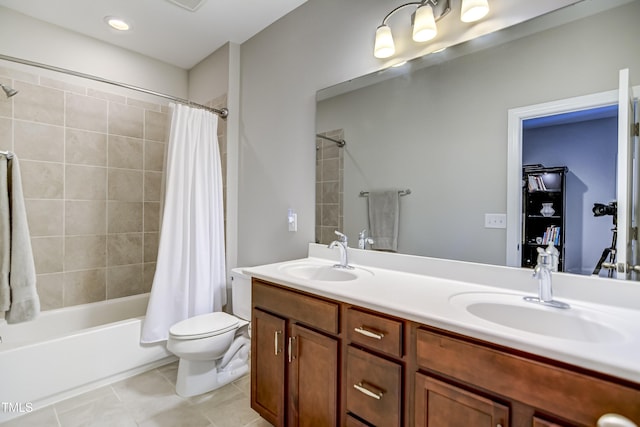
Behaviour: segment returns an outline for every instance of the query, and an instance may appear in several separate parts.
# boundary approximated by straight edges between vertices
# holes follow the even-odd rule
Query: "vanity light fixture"
[[[104,18],[104,21],[112,28],[119,31],[128,31],[131,27],[129,23],[128,23],[124,20],[123,19],[112,16],[108,16]]]
[[[381,24],[376,30],[374,49],[374,56],[378,58],[387,58],[391,56],[395,53],[395,46],[390,28],[387,23],[390,17],[400,10],[409,7],[415,7],[415,11],[411,16],[411,20],[413,28],[412,35],[413,40],[417,42],[425,42],[431,40],[437,36],[437,29],[436,22],[451,11],[450,0],[420,0],[422,1],[403,4],[390,11],[384,18]],[[489,10],[488,0],[462,0],[461,11],[461,20],[464,22],[473,22],[485,17]]]

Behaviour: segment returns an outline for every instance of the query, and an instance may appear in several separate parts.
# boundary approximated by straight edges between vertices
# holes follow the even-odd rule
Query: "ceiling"
[[[179,6],[169,0],[0,0],[0,5],[40,20],[113,44],[185,69],[191,68],[228,42],[241,44],[306,1],[302,0],[244,0],[240,2],[233,0],[205,0],[194,12]],[[118,32],[107,26],[104,21],[105,16],[117,16],[131,23],[132,29],[126,33]],[[197,4],[201,0],[175,0],[185,3]]]

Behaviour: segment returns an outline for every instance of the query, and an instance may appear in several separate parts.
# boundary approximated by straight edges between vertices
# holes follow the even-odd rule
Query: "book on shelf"
[[[527,178],[529,192],[540,191],[546,191],[547,189],[545,184],[541,176],[540,175],[536,175],[530,174]]]
[[[543,233],[542,242],[543,246],[553,242],[554,245],[557,246],[560,244],[561,227],[554,225],[547,227],[545,232]]]

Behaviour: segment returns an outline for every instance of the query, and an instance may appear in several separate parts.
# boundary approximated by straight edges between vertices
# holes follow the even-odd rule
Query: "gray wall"
[[[640,29],[633,18],[640,15],[640,1],[635,1],[625,6],[572,24],[568,29],[553,29],[434,67],[428,71],[432,81],[425,81],[438,119],[430,123],[431,108],[419,118],[425,130],[425,143],[433,147],[429,160],[412,159],[407,169],[416,168],[438,172],[431,180],[448,181],[456,188],[446,199],[453,205],[453,214],[430,220],[439,227],[430,245],[435,247],[448,237],[442,229],[464,227],[464,238],[435,255],[449,258],[468,259],[498,264],[505,263],[505,232],[483,229],[484,212],[506,212],[507,152],[507,109],[617,88],[618,69],[630,67],[632,83],[640,83],[640,56],[616,47],[614,40],[627,47],[640,38]],[[371,24],[385,15],[388,5],[383,2],[311,0],[242,46],[242,119],[240,138],[239,264],[250,265],[304,256],[307,243],[314,240],[314,174],[315,92],[319,89],[372,71],[380,66],[371,53]],[[297,233],[287,233],[286,214],[288,206],[298,211],[299,229]],[[454,112],[443,118],[437,116],[440,110]]]

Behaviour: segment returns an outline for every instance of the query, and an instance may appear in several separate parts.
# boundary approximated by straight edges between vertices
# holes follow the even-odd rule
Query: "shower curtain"
[[[171,104],[172,114],[170,137],[166,159],[166,178],[164,204],[156,269],[140,342],[149,343],[166,340],[170,326],[180,321],[197,315],[221,310],[226,303],[226,282],[222,185],[222,177],[217,135],[218,116],[205,110],[192,108],[184,105]]]

